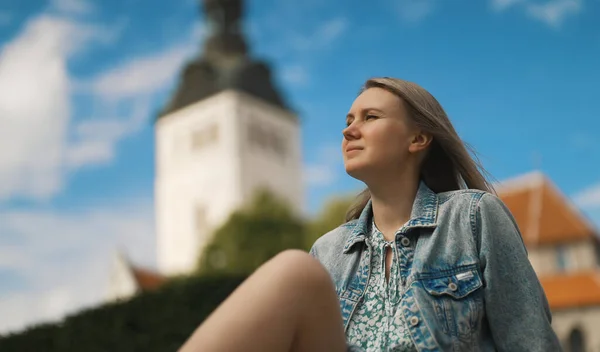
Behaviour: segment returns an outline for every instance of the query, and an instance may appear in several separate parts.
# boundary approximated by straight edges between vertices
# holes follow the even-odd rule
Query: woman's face
[[[343,131],[342,151],[346,172],[351,176],[364,182],[377,175],[401,172],[401,169],[407,167],[416,162],[415,153],[427,147],[427,138],[414,128],[409,121],[403,102],[400,98],[384,89],[378,88],[369,88],[360,94],[353,103],[347,116],[346,122],[347,126]]]

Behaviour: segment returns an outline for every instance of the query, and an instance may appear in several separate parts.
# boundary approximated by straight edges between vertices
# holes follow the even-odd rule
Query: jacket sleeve
[[[316,246],[313,244],[310,249],[309,252],[309,254],[313,257],[318,260],[319,259],[317,253]]]
[[[475,227],[480,247],[480,257],[485,284],[484,295],[486,316],[497,351],[526,352],[547,352],[562,351],[559,341],[551,325],[551,314],[545,293],[531,264],[519,229],[511,213],[498,197],[486,193],[480,199],[476,208]]]

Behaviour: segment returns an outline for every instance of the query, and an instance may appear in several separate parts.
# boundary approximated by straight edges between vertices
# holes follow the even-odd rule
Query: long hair
[[[422,181],[433,191],[437,193],[468,188],[494,192],[492,184],[484,175],[488,175],[477,158],[473,149],[459,137],[440,103],[425,89],[414,83],[394,78],[384,77],[368,79],[361,89],[361,93],[370,88],[381,88],[399,97],[404,103],[408,117],[416,127],[432,136],[432,140],[421,166],[420,175]],[[359,194],[355,203],[346,214],[346,221],[357,219],[370,199],[370,193],[367,189]]]

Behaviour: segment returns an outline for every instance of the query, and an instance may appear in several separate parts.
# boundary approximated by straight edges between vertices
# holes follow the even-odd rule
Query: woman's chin
[[[368,167],[367,167],[361,163],[347,162],[345,165],[345,170],[348,175],[358,180],[363,180],[366,173],[368,173]]]

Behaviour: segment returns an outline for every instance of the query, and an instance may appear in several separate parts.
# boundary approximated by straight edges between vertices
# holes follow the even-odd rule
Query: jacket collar
[[[437,214],[439,202],[437,195],[421,180],[413,205],[411,213],[411,218],[407,223],[405,228],[413,228],[436,227]],[[372,204],[370,199],[364,208],[344,246],[343,253],[348,253],[355,244],[365,240],[369,230],[369,226],[372,219]]]

